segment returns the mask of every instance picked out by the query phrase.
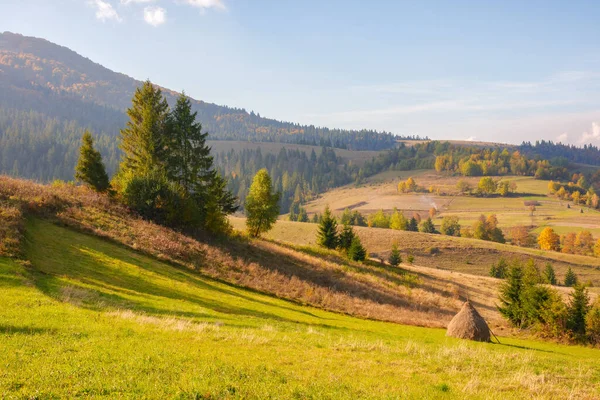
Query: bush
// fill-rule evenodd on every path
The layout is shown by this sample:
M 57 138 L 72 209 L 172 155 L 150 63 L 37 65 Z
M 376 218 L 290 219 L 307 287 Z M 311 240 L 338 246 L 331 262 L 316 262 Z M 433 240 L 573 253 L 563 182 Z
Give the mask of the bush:
M 179 185 L 168 181 L 165 177 L 158 173 L 152 173 L 144 176 L 134 177 L 127 182 L 122 194 L 123 202 L 129 207 L 145 219 L 169 226 L 176 227 L 190 227 L 199 225 L 199 211 L 193 200 L 186 196 L 184 191 Z

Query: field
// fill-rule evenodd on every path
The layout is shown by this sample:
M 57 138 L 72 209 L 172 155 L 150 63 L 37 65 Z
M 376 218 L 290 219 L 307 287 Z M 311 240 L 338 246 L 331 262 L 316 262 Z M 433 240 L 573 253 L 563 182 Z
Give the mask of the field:
M 260 148 L 263 155 L 270 154 L 278 154 L 282 148 L 289 150 L 297 150 L 304 151 L 309 157 L 313 149 L 318 156 L 322 150 L 320 146 L 303 145 L 288 143 L 262 142 L 228 141 L 214 140 L 206 142 L 211 148 L 213 154 L 230 151 L 232 149 L 237 151 L 247 149 L 255 150 Z M 336 155 L 348 161 L 352 161 L 356 165 L 360 165 L 376 156 L 381 152 L 377 151 L 356 151 L 341 149 L 334 149 Z
M 563 279 L 568 267 L 572 268 L 583 282 L 592 282 L 595 287 L 589 288 L 593 293 L 599 292 L 600 280 L 600 258 L 544 251 L 472 239 L 375 228 L 361 227 L 353 227 L 373 258 L 387 258 L 393 244 L 397 242 L 405 260 L 409 253 L 415 257 L 414 265 L 481 276 L 487 276 L 491 265 L 503 257 L 509 261 L 514 259 L 527 260 L 532 257 L 540 268 L 548 262 L 554 266 L 559 280 Z M 265 235 L 268 239 L 302 245 L 316 245 L 317 224 L 279 220 L 271 231 Z M 232 217 L 230 220 L 235 228 L 243 230 L 245 222 L 243 218 Z
M 120 245 L 38 220 L 27 221 L 25 264 L 0 257 L 0 352 L 3 356 L 0 374 L 0 398 L 170 398 L 189 399 L 244 398 L 351 398 L 492 398 L 593 398 L 600 397 L 599 350 L 500 337 L 501 344 L 472 343 L 445 337 L 445 331 L 359 319 L 296 304 L 220 282 L 188 269 L 143 255 Z
M 346 208 L 355 209 L 367 215 L 381 209 L 390 212 L 396 207 L 408 216 L 418 213 L 424 218 L 428 216 L 429 210 L 434 207 L 439 211 L 434 221 L 439 227 L 442 216 L 453 215 L 458 216 L 462 225 L 469 226 L 482 214 L 496 214 L 501 228 L 505 229 L 517 226 L 527 226 L 535 235 L 545 227 L 550 225 L 558 234 L 588 230 L 596 237 L 600 238 L 600 212 L 586 207 L 575 206 L 571 203 L 548 195 L 548 181 L 538 180 L 531 177 L 505 177 L 501 179 L 517 183 L 517 193 L 513 196 L 505 198 L 501 197 L 484 198 L 458 195 L 456 184 L 460 178 L 466 181 L 475 188 L 480 178 L 464 178 L 442 175 L 430 170 L 417 171 L 387 171 L 369 178 L 365 184 L 360 186 L 349 185 L 329 191 L 307 205 L 306 208 L 309 213 L 321 212 L 327 204 L 338 216 Z M 430 193 L 399 194 L 397 190 L 397 184 L 411 176 L 414 178 L 419 186 L 428 189 L 432 186 L 449 195 L 437 195 Z M 535 201 L 540 203 L 533 215 L 524 201 Z M 572 208 L 566 208 L 568 203 Z

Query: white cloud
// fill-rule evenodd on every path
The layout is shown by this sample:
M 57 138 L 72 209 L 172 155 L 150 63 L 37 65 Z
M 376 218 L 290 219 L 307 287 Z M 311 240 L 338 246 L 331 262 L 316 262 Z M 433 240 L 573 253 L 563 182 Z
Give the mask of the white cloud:
M 183 3 L 187 4 L 191 6 L 203 9 L 208 9 L 213 8 L 222 10 L 226 10 L 227 9 L 225 5 L 222 0 L 183 0 Z
M 166 9 L 159 7 L 145 7 L 144 10 L 144 18 L 145 22 L 155 27 L 164 24 L 166 21 Z
M 565 143 L 569 141 L 568 140 L 569 136 L 567 132 L 563 132 L 563 133 L 558 136 L 557 136 L 556 140 L 559 142 Z
M 96 8 L 96 12 L 95 14 L 96 18 L 102 21 L 110 20 L 123 21 L 119 15 L 112 5 L 106 1 L 102 0 L 93 0 L 89 2 L 92 6 Z
M 471 142 L 476 140 L 476 136 L 470 136 L 465 140 L 467 141 L 471 141 Z
M 157 0 L 120 0 L 120 3 L 124 5 L 135 4 L 143 4 L 152 3 L 156 1 Z
M 592 127 L 591 132 L 587 132 L 587 131 L 582 134 L 580 141 L 580 143 L 585 144 L 591 143 L 591 141 L 600 139 L 600 124 L 596 122 L 592 122 Z

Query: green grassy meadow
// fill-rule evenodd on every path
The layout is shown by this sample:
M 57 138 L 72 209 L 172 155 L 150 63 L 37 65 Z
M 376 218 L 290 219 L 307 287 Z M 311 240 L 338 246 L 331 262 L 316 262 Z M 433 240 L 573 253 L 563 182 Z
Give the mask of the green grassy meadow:
M 168 264 L 136 253 L 124 247 L 39 220 L 28 221 L 25 251 L 26 263 L 0 258 L 0 397 L 5 398 L 203 398 L 353 398 L 521 398 L 528 395 L 538 398 L 592 398 L 600 396 L 599 350 L 504 338 L 501 345 L 466 342 L 445 337 L 444 330 L 413 327 L 358 319 L 303 306 L 221 283 L 179 266 Z

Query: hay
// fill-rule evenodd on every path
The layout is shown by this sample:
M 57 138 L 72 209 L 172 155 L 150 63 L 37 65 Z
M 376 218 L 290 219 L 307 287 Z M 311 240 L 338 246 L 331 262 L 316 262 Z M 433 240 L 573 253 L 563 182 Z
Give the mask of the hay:
M 460 311 L 449 323 L 447 331 L 447 336 L 485 342 L 490 342 L 490 330 L 487 324 L 483 318 L 471 304 L 469 301 L 466 301 Z

